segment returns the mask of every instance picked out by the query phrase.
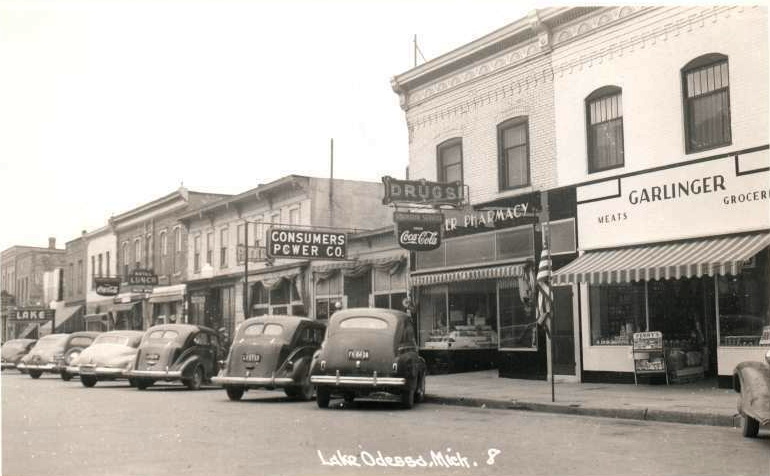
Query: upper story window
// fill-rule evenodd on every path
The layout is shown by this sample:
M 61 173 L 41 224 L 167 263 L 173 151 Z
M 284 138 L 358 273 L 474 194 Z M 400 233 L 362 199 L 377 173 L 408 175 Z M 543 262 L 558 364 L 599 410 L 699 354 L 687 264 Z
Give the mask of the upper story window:
M 206 237 L 206 263 L 213 266 L 213 258 L 214 236 L 214 232 L 207 232 Z
M 142 251 L 141 240 L 137 238 L 134 242 L 134 268 L 140 268 L 141 266 Z
M 439 145 L 437 149 L 437 161 L 438 169 L 437 178 L 439 182 L 448 182 L 463 181 L 462 153 L 462 138 L 455 138 L 446 141 Z
M 193 264 L 193 268 L 195 272 L 199 272 L 201 268 L 200 258 L 201 248 L 201 236 L 197 234 L 194 238 L 194 243 Z
M 607 86 L 596 90 L 586 98 L 587 135 L 588 155 L 588 165 L 589 173 L 597 172 L 624 166 L 624 158 L 623 121 L 622 100 L 622 90 L 615 86 Z
M 124 242 L 122 245 L 123 265 L 123 275 L 127 277 L 129 273 L 129 265 L 130 261 L 129 254 L 129 247 L 128 242 Z
M 227 267 L 227 259 L 228 237 L 228 230 L 229 229 L 225 228 L 220 230 L 220 267 Z
M 292 225 L 299 225 L 300 223 L 300 209 L 298 206 L 297 208 L 293 208 L 289 209 L 289 223 Z
M 530 185 L 529 149 L 528 142 L 528 122 L 526 117 L 511 119 L 498 125 L 498 152 L 500 189 L 504 190 Z
M 687 64 L 682 71 L 682 76 L 684 104 L 684 125 L 686 137 L 686 153 L 697 152 L 731 144 L 731 129 L 729 87 L 728 60 L 726 56 L 719 54 L 708 54 L 695 59 Z
M 167 256 L 168 252 L 168 247 L 167 232 L 163 230 L 160 234 L 160 241 L 161 255 L 163 256 Z

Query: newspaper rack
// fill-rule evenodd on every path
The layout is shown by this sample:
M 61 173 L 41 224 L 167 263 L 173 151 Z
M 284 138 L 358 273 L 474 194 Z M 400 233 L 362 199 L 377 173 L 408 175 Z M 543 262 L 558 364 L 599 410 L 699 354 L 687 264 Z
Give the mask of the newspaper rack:
M 644 332 L 634 333 L 632 337 L 632 348 L 634 364 L 634 376 L 635 384 L 638 385 L 638 375 L 645 374 L 664 374 L 666 379 L 666 383 L 669 384 L 669 378 L 667 369 L 665 352 L 662 333 L 658 331 L 652 332 Z

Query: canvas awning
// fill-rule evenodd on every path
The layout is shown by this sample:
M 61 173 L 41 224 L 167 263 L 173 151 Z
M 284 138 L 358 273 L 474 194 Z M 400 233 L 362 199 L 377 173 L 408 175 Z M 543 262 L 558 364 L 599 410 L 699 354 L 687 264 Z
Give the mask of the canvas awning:
M 129 311 L 133 309 L 138 303 L 139 305 L 139 301 L 134 301 L 134 302 L 114 304 L 110 310 L 113 312 L 118 312 Z
M 412 274 L 409 279 L 410 285 L 415 287 L 464 281 L 489 279 L 510 278 L 522 276 L 525 272 L 525 264 L 510 264 L 490 267 L 466 269 L 424 274 Z
M 626 283 L 636 281 L 721 275 L 729 274 L 733 275 L 738 274 L 746 262 L 764 248 L 770 245 L 770 233 L 755 233 L 743 235 L 717 238 L 701 239 L 692 241 L 587 252 L 553 274 L 553 281 L 558 284 L 575 283 L 580 282 L 593 284 Z
M 57 330 L 63 327 L 66 322 L 71 318 L 77 314 L 83 307 L 82 305 L 69 306 L 64 306 L 56 310 L 55 325 Z
M 187 287 L 183 284 L 181 284 L 177 285 L 158 287 L 154 288 L 152 293 L 149 298 L 149 302 L 155 304 L 160 303 L 180 301 L 184 299 L 184 295 Z

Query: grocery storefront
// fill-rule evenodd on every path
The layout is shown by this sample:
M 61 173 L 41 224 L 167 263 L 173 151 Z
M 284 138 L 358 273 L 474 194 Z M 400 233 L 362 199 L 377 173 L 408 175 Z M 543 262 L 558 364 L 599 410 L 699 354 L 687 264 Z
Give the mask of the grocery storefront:
M 734 154 L 706 158 L 577 186 L 577 208 L 580 257 L 555 273 L 554 284 L 574 284 L 581 317 L 583 381 L 633 382 L 635 365 L 631 353 L 632 335 L 637 332 L 662 331 L 667 372 L 674 383 L 718 375 L 720 386 L 729 386 L 733 368 L 741 361 L 761 358 L 766 349 L 758 345 L 764 327 L 770 325 L 770 260 L 767 255 L 770 242 L 770 190 L 767 146 Z

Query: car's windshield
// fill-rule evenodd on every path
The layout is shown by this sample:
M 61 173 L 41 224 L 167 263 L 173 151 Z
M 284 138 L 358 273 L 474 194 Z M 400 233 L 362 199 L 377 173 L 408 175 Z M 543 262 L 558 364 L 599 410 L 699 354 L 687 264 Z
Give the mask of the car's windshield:
M 35 349 L 39 349 L 54 348 L 62 345 L 68 336 L 64 335 L 62 336 L 46 336 L 40 339 L 35 346 Z
M 94 341 L 94 345 L 97 344 L 110 344 L 125 345 L 129 345 L 130 338 L 126 336 L 118 335 L 104 335 L 99 337 Z
M 366 316 L 368 317 L 351 317 L 340 322 L 339 327 L 341 329 L 376 329 L 380 330 L 388 328 L 388 322 L 379 318 Z
M 273 323 L 256 323 L 250 325 L 244 329 L 243 334 L 246 336 L 257 336 L 261 335 L 274 336 L 278 336 L 283 334 L 284 329 L 282 325 Z

